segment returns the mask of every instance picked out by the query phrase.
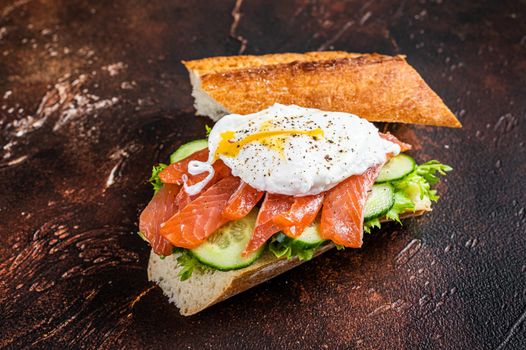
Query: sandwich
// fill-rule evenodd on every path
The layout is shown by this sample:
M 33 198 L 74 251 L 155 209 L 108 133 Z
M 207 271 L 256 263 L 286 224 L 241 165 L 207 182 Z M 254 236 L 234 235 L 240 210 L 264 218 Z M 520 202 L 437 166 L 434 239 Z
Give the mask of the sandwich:
M 412 146 L 389 133 L 381 133 L 372 122 L 387 122 L 460 127 L 460 122 L 403 57 L 339 52 L 316 52 L 301 54 L 278 54 L 258 56 L 215 57 L 183 62 L 189 72 L 197 114 L 207 116 L 217 122 L 205 132 L 208 137 L 183 144 L 171 154 L 169 162 L 154 165 L 150 180 L 154 189 L 154 196 L 139 217 L 140 236 L 152 246 L 147 275 L 178 308 L 182 315 L 191 315 L 284 272 L 331 249 L 361 248 L 364 232 L 372 234 L 384 221 L 395 221 L 429 212 L 438 195 L 433 187 L 452 167 L 433 160 L 418 165 L 408 152 Z

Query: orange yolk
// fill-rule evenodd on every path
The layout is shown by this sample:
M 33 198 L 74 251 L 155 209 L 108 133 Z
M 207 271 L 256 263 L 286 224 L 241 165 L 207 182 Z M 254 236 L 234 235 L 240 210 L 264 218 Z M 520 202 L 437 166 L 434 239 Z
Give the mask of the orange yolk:
M 235 133 L 234 131 L 226 131 L 221 134 L 221 139 L 215 152 L 214 159 L 215 161 L 220 155 L 235 158 L 244 146 L 252 142 L 258 142 L 270 149 L 276 150 L 282 157 L 284 156 L 285 142 L 288 137 L 294 135 L 306 135 L 314 138 L 323 137 L 325 132 L 320 128 L 310 130 L 284 130 L 262 131 L 247 136 L 238 141 L 234 141 Z

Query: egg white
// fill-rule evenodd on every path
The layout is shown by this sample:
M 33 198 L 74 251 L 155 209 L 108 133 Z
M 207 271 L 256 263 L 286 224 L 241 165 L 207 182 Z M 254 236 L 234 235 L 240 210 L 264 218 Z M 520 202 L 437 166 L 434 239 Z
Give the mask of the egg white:
M 208 144 L 211 156 L 215 153 L 222 138 L 223 132 L 235 131 L 234 141 L 239 141 L 248 135 L 260 132 L 262 126 L 271 124 L 273 130 L 312 130 L 320 128 L 325 136 L 314 138 L 308 135 L 295 135 L 286 137 L 283 151 L 256 141 L 245 144 L 233 158 L 219 153 L 219 157 L 231 170 L 233 175 L 239 177 L 251 186 L 259 190 L 283 195 L 300 196 L 312 195 L 327 191 L 350 176 L 364 173 L 369 167 L 384 163 L 388 153 L 397 154 L 401 151 L 399 146 L 380 137 L 378 130 L 373 124 L 352 114 L 339 112 L 330 112 L 290 105 L 276 104 L 255 114 L 243 115 L 232 114 L 224 117 L 215 124 L 209 136 Z

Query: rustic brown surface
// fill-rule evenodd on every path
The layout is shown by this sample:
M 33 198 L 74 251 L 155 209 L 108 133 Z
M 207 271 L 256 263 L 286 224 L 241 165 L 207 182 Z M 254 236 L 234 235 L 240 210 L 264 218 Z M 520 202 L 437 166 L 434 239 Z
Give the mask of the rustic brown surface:
M 478 5 L 451 1 L 360 2 L 246 1 L 130 1 L 4 0 L 0 5 L 0 219 L 0 347 L 15 348 L 383 348 L 514 349 L 526 348 L 526 119 L 526 3 L 522 1 L 491 1 Z M 363 250 L 331 252 L 288 273 L 195 316 L 183 319 L 146 277 L 148 248 L 135 234 L 138 214 L 152 193 L 145 181 L 152 163 L 165 159 L 178 144 L 204 135 L 205 118 L 194 118 L 186 73 L 179 60 L 215 55 L 315 50 L 331 48 L 356 52 L 402 53 L 461 119 L 463 130 L 400 126 L 397 135 L 408 140 L 419 139 L 417 159 L 438 158 L 456 168 L 439 187 L 443 199 L 431 214 L 407 222 L 403 229 L 391 224 L 368 239 Z

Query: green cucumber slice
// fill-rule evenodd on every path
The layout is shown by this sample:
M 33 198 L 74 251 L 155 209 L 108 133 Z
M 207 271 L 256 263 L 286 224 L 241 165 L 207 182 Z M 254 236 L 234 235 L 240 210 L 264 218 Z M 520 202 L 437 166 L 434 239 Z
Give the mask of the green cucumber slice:
M 388 161 L 382 168 L 379 175 L 376 180 L 377 184 L 378 183 L 397 180 L 402 178 L 412 172 L 415 168 L 416 164 L 413 158 L 407 155 L 403 154 L 399 154 Z
M 252 236 L 257 216 L 257 210 L 254 210 L 242 219 L 230 222 L 220 228 L 215 232 L 202 244 L 199 247 L 189 250 L 200 262 L 217 270 L 226 271 L 244 268 L 250 265 L 257 260 L 265 248 L 265 246 L 245 257 L 241 255 Z
M 314 248 L 322 244 L 325 240 L 321 237 L 320 232 L 319 225 L 319 221 L 316 221 L 306 228 L 305 229 L 300 236 L 292 241 L 292 245 L 293 245 L 299 248 L 305 249 Z
M 186 158 L 192 154 L 208 147 L 208 139 L 198 139 L 200 140 L 195 140 L 182 145 L 176 151 L 171 154 L 170 159 L 170 164 L 175 163 Z
M 365 206 L 364 215 L 364 221 L 372 219 L 385 215 L 391 208 L 394 204 L 394 188 L 391 184 L 385 183 L 387 184 L 379 184 L 373 185 L 372 190 L 369 195 L 366 202 Z

